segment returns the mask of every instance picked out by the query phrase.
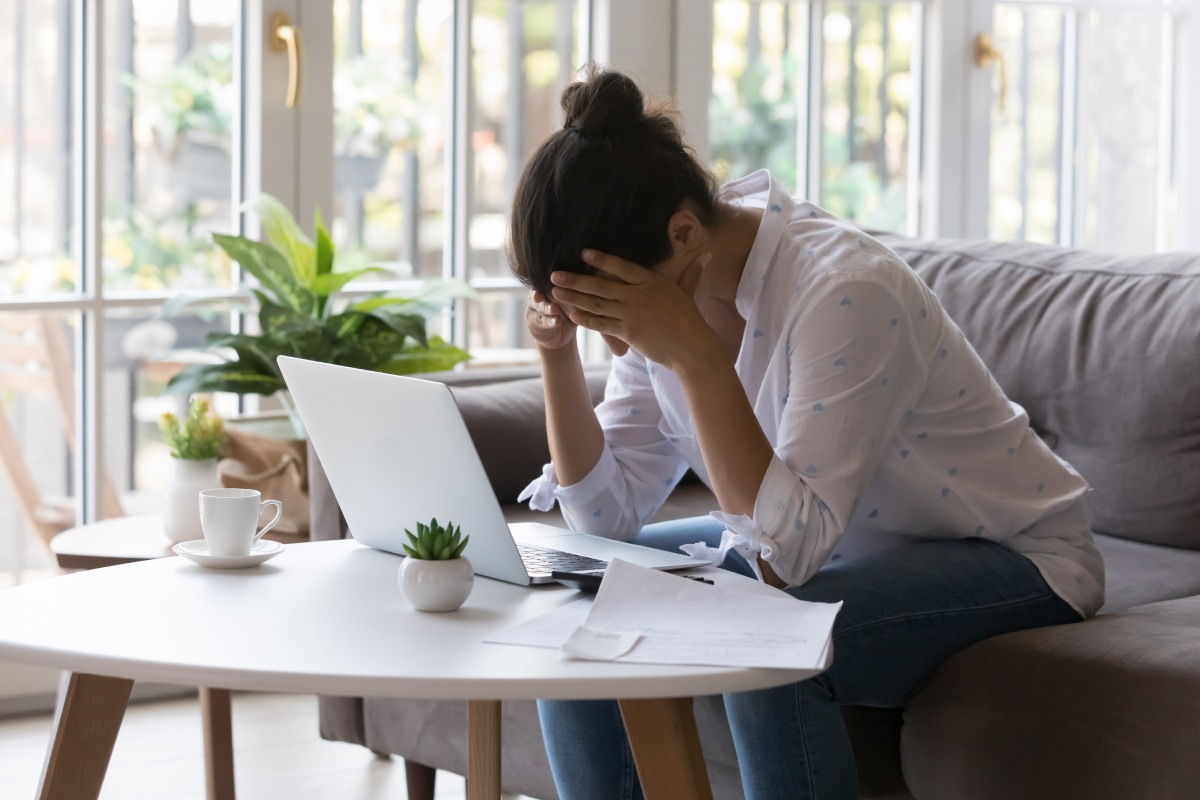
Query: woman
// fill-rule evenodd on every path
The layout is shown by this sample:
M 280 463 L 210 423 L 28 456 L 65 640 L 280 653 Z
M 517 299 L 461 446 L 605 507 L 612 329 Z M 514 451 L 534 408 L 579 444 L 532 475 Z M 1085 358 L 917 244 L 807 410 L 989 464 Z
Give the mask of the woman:
M 857 798 L 855 761 L 838 706 L 901 707 L 918 682 L 948 655 L 979 640 L 1013 630 L 1077 621 L 1095 613 L 1103 598 L 1103 567 L 1080 503 L 1086 483 L 1036 437 L 1023 410 L 1008 401 L 968 342 L 915 272 L 880 243 L 810 203 L 791 199 L 765 170 L 718 189 L 665 113 L 645 109 L 641 92 L 628 77 L 594 68 L 562 94 L 566 125 L 540 146 L 520 178 L 511 219 L 511 264 L 532 291 L 526 317 L 543 363 L 551 463 L 526 491 L 532 507 L 547 510 L 557 501 L 574 530 L 688 552 L 758 577 L 805 601 L 845 602 L 834 628 L 835 663 L 826 673 L 795 685 L 724 697 L 748 798 Z M 539 712 L 556 782 L 563 800 L 641 796 L 615 702 L 542 702 Z M 644 527 L 689 466 L 713 490 L 720 508 L 707 517 Z M 602 404 L 591 408 L 575 342 L 577 326 L 602 333 L 616 355 Z

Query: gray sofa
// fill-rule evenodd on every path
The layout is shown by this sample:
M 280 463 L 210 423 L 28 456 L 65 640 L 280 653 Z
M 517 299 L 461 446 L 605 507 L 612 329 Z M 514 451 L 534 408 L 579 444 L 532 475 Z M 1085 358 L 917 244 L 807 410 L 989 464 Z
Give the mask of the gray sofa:
M 1118 258 L 1036 245 L 957 241 L 922 241 L 880 236 L 932 286 L 1011 398 L 1025 406 L 1039 434 L 1092 483 L 1087 505 L 1107 567 L 1107 601 L 1100 616 L 1088 622 L 1000 636 L 967 649 L 937 668 L 903 709 L 845 709 L 858 757 L 862 797 L 967 800 L 1113 800 L 1194 798 L 1200 796 L 1200 436 L 1200 254 Z M 527 371 L 483 371 L 447 374 L 495 488 L 511 519 L 547 518 L 512 503 L 547 457 L 540 382 Z M 466 772 L 464 704 L 353 698 L 321 698 L 321 735 L 407 758 L 413 797 L 432 797 L 432 768 Z M 504 708 L 503 783 L 506 791 L 555 798 L 532 703 L 511 703 Z M 741 798 L 735 756 L 718 698 L 698 698 L 695 709 L 715 797 Z M 347 534 L 335 500 L 312 459 L 313 538 L 335 538 Z M 702 484 L 682 484 L 659 514 L 659 519 L 706 513 L 716 505 Z M 602 393 L 604 370 L 588 374 L 594 398 Z

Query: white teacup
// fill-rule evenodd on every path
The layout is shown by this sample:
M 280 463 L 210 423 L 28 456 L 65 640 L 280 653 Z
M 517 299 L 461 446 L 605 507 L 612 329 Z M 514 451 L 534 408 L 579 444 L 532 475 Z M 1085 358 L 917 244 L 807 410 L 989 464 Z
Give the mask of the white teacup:
M 261 494 L 258 490 L 235 488 L 206 489 L 199 493 L 201 527 L 210 555 L 235 557 L 248 555 L 255 542 L 279 522 L 282 512 L 282 503 L 277 500 L 261 500 Z M 275 515 L 267 525 L 256 532 L 262 508 L 269 505 L 275 506 Z

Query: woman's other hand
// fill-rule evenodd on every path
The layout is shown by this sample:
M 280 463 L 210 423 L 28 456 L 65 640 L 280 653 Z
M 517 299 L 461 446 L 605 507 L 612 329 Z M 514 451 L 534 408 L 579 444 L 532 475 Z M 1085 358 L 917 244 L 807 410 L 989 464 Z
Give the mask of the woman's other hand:
M 540 350 L 551 352 L 557 351 L 569 346 L 575 347 L 577 325 L 571 321 L 562 307 L 558 303 L 548 300 L 541 292 L 533 291 L 529 295 L 525 316 L 526 323 L 531 335 Z
M 571 322 L 602 334 L 618 356 L 632 345 L 649 359 L 675 370 L 684 360 L 700 355 L 698 345 L 710 339 L 719 347 L 714 334 L 697 308 L 694 295 L 703 270 L 711 259 L 708 253 L 698 254 L 675 281 L 654 271 L 612 255 L 585 250 L 582 259 L 597 269 L 597 275 L 583 275 L 562 271 L 552 273 L 551 280 L 555 284 L 554 300 L 569 316 Z

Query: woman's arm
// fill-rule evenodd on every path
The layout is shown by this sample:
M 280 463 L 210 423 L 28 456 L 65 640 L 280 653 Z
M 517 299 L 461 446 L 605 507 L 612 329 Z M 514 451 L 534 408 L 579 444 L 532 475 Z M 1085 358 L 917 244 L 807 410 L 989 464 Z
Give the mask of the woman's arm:
M 546 408 L 547 432 L 551 457 L 558 482 L 565 486 L 576 484 L 588 475 L 599 461 L 603 448 L 604 439 L 602 430 L 592 406 L 578 350 L 572 338 L 572 345 L 553 350 L 540 348 Z
M 757 497 L 774 451 L 753 411 L 733 364 L 720 346 L 702 351 L 699 347 L 680 361 L 675 370 L 685 390 L 695 432 L 714 493 L 723 513 L 752 517 Z M 760 555 L 758 563 L 766 583 L 782 589 L 786 584 Z
M 589 474 L 600 459 L 603 446 L 603 433 L 593 410 L 576 344 L 577 328 L 557 303 L 550 301 L 539 292 L 534 291 L 529 295 L 525 316 L 527 326 L 537 346 L 542 364 L 549 447 L 559 483 L 566 486 L 577 483 Z

